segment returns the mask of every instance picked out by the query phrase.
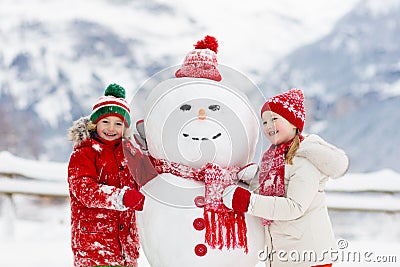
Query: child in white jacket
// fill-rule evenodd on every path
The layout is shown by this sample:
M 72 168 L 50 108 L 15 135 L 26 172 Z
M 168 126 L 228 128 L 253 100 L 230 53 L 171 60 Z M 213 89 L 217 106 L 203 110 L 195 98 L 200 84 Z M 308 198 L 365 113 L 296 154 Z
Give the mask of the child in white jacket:
M 242 187 L 232 186 L 225 189 L 223 200 L 227 207 L 239 211 L 247 212 L 255 216 L 261 217 L 265 228 L 265 240 L 266 246 L 263 254 L 266 262 L 266 266 L 302 266 L 306 267 L 315 266 L 332 266 L 332 253 L 337 248 L 325 201 L 324 187 L 329 177 L 334 178 L 344 175 L 348 168 L 348 158 L 343 151 L 329 144 L 316 135 L 302 136 L 305 117 L 303 92 L 298 89 L 292 89 L 287 92 L 270 98 L 263 106 L 261 110 L 263 132 L 272 145 L 263 155 L 260 166 L 258 193 L 253 193 Z

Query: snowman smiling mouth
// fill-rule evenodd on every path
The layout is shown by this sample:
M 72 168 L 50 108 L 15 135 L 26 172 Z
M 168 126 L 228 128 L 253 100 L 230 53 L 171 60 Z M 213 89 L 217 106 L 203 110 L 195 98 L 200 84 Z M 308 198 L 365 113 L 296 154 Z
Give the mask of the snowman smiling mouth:
M 191 137 L 192 140 L 199 141 L 209 140 L 211 139 L 207 137 Z M 218 138 L 223 134 L 219 133 L 215 135 L 210 138 L 212 139 L 214 140 Z M 182 135 L 187 138 L 188 136 L 190 139 L 190 135 L 186 133 L 183 133 Z

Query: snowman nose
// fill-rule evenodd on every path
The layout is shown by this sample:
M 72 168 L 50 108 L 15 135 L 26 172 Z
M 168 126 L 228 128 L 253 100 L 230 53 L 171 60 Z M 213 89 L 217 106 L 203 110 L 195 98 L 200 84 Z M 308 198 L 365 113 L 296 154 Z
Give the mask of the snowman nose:
M 201 108 L 202 109 L 199 109 L 198 115 L 198 119 L 203 120 L 207 119 L 206 118 L 206 114 L 205 110 Z

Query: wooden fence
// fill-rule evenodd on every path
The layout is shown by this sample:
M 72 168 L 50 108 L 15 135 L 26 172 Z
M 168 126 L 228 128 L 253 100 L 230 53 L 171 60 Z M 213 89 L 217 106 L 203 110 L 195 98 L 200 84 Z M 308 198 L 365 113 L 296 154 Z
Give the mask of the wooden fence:
M 367 173 L 350 173 L 339 179 L 328 181 L 326 189 L 327 201 L 328 208 L 332 210 L 372 212 L 400 213 L 400 174 L 397 173 L 391 170 L 386 169 L 377 172 Z
M 14 199 L 16 195 L 34 196 L 39 198 L 48 199 L 60 198 L 66 200 L 69 196 L 67 180 L 67 164 L 59 163 L 44 162 L 24 159 L 16 157 L 7 152 L 0 152 L 0 196 L 1 212 L 0 216 L 4 225 L 3 229 L 5 236 L 12 237 L 14 234 L 14 227 L 16 219 L 16 205 Z

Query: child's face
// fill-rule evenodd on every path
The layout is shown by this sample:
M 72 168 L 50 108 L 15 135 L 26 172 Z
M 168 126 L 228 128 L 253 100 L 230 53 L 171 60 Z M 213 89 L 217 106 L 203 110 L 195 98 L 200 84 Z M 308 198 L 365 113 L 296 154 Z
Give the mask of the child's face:
M 264 134 L 271 143 L 275 145 L 279 145 L 284 143 L 290 140 L 295 137 L 296 133 L 296 127 L 284 118 L 278 114 L 271 111 L 265 111 L 262 115 L 262 122 L 263 124 L 262 129 Z
M 100 120 L 97 124 L 97 134 L 102 138 L 109 141 L 115 140 L 121 138 L 123 133 L 124 128 L 124 124 L 122 120 L 119 117 L 115 116 L 109 116 Z

